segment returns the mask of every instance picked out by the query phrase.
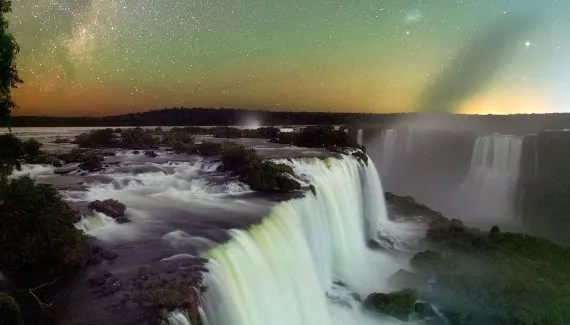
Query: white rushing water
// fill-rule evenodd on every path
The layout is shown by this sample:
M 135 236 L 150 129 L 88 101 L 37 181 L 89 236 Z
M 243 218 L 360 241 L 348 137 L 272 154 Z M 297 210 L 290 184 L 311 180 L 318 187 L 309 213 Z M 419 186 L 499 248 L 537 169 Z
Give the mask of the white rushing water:
M 246 230 L 231 230 L 232 240 L 207 252 L 203 255 L 211 259 L 210 271 L 206 276 L 207 291 L 203 295 L 203 304 L 207 323 L 211 325 L 305 325 L 402 324 L 396 319 L 366 313 L 351 293 L 355 293 L 364 298 L 371 292 L 387 292 L 395 290 L 388 282 L 388 277 L 400 269 L 407 267 L 407 258 L 401 258 L 393 251 L 371 251 L 366 246 L 369 237 L 390 236 L 392 242 L 398 243 L 406 234 L 405 230 L 388 220 L 381 184 L 373 162 L 364 167 L 354 159 L 349 157 L 341 159 L 328 158 L 324 161 L 317 159 L 302 160 L 292 163 L 298 175 L 308 175 L 316 190 L 316 196 L 310 193 L 305 197 L 278 204 L 261 223 Z M 338 285 L 339 281 L 346 285 Z
M 522 146 L 522 139 L 514 136 L 496 134 L 479 137 L 476 141 L 472 157 L 470 170 L 458 193 L 463 199 L 465 204 L 466 218 L 479 223 L 488 221 L 497 222 L 508 222 L 513 220 L 515 208 L 516 190 L 520 172 L 520 165 Z
M 116 223 L 114 219 L 102 213 L 98 212 L 94 212 L 93 215 L 87 216 L 83 216 L 80 221 L 75 224 L 75 227 L 82 230 L 86 233 L 90 233 L 90 232 L 104 227 L 108 225 L 112 225 Z

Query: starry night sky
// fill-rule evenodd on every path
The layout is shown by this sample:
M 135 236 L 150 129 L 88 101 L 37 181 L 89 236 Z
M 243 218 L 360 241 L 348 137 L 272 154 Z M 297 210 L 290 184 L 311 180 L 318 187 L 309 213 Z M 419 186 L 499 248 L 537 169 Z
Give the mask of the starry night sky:
M 457 112 L 478 113 L 497 113 L 570 111 L 570 0 L 349 0 L 345 1 L 319 0 L 13 0 L 10 30 L 21 46 L 18 65 L 24 83 L 15 93 L 16 115 L 105 115 L 175 106 L 230 107 L 312 111 L 385 112 L 421 110 L 424 105 L 437 106 L 443 101 Z M 519 15 L 527 18 L 510 21 L 508 28 L 492 27 Z M 508 43 L 508 51 L 497 50 Z

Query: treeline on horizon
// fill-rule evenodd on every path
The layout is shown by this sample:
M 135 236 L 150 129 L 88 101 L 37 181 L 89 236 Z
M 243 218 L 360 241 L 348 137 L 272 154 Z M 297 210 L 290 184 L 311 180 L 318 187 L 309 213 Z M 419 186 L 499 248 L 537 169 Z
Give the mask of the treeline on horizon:
M 111 116 L 99 117 L 59 117 L 37 116 L 13 116 L 10 123 L 12 127 L 51 127 L 74 126 L 217 126 L 232 126 L 247 125 L 253 122 L 266 126 L 277 125 L 332 125 L 387 126 L 425 121 L 425 125 L 430 125 L 434 121 L 440 127 L 452 128 L 473 129 L 500 132 L 536 132 L 549 129 L 556 130 L 570 128 L 570 113 L 529 114 L 497 115 L 479 115 L 396 113 L 385 114 L 365 113 L 300 112 L 267 111 L 259 110 L 224 108 L 188 108 L 181 107 L 155 110 Z

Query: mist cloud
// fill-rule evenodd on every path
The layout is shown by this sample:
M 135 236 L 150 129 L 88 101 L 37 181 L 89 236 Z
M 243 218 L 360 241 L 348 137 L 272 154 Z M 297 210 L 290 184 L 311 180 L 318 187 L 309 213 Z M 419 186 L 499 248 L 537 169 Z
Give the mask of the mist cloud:
M 462 49 L 434 83 L 428 85 L 417 104 L 416 111 L 425 112 L 452 112 L 462 103 L 485 88 L 496 74 L 505 64 L 512 55 L 524 36 L 536 26 L 539 19 L 538 15 L 520 14 L 518 15 L 506 16 L 496 22 L 483 34 L 475 38 L 472 42 Z

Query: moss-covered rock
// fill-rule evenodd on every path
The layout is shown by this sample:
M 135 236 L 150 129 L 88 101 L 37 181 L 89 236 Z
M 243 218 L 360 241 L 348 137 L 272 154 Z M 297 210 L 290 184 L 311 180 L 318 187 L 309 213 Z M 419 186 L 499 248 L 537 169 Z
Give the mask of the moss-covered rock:
M 374 293 L 369 295 L 364 302 L 364 306 L 372 310 L 394 317 L 403 321 L 407 321 L 409 319 L 409 315 L 415 311 L 415 304 L 417 300 L 417 295 L 415 291 L 411 290 L 404 290 L 386 294 L 382 293 Z
M 301 187 L 300 183 L 293 179 L 293 170 L 290 166 L 262 160 L 253 149 L 248 149 L 242 146 L 230 143 L 226 143 L 223 147 L 221 157 L 223 170 L 228 171 L 239 177 L 239 179 L 247 184 L 255 191 L 288 191 L 299 190 Z
M 188 315 L 192 324 L 200 324 L 198 291 L 201 289 L 201 274 L 199 271 L 193 272 L 188 276 L 183 279 L 177 278 L 167 278 L 158 274 L 151 269 L 142 267 L 139 271 L 137 278 L 133 280 L 133 291 L 132 296 L 137 303 L 144 307 L 153 308 L 159 315 L 163 309 L 174 310 L 179 309 L 188 311 Z
M 20 308 L 16 301 L 9 295 L 4 293 L 0 293 L 0 325 L 23 325 L 23 322 L 21 316 Z

